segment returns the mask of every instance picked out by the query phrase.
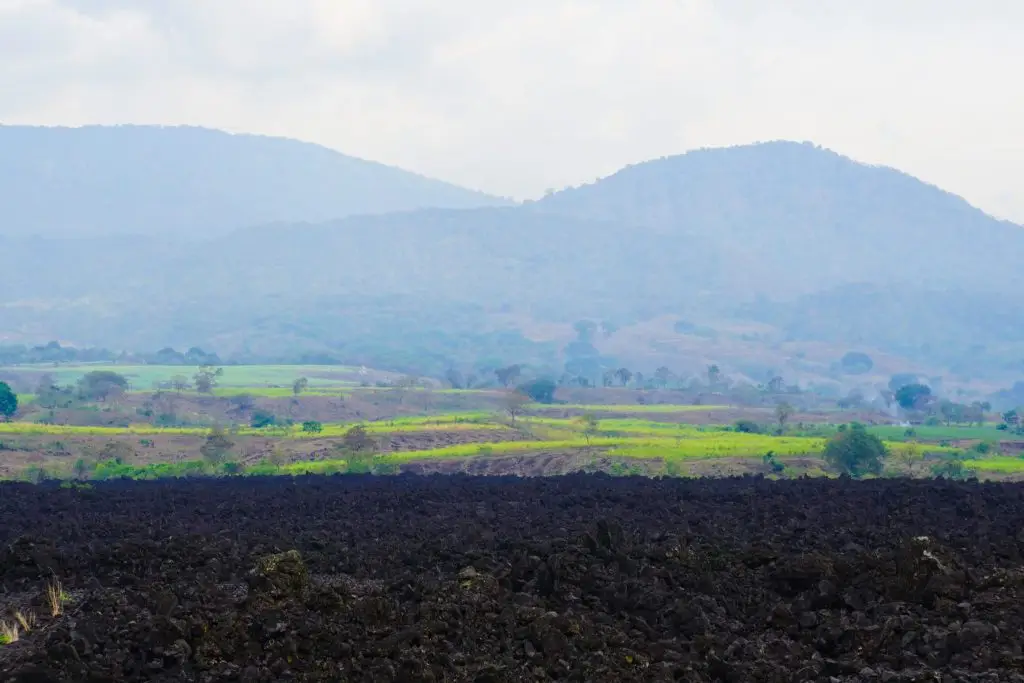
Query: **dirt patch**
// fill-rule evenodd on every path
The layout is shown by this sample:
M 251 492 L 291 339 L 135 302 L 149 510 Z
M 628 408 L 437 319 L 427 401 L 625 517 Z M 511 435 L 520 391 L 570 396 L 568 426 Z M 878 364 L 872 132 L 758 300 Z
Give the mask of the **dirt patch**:
M 614 458 L 604 455 L 601 449 L 588 450 L 575 449 L 571 450 L 542 450 L 514 456 L 478 456 L 443 459 L 427 459 L 406 463 L 400 467 L 403 472 L 423 475 L 432 474 L 465 474 L 479 476 L 513 476 L 528 477 L 564 475 L 579 472 L 595 473 L 599 472 L 649 476 L 664 471 L 663 461 L 631 458 Z
M 718 457 L 712 458 L 680 461 L 678 473 L 684 476 L 705 477 L 730 477 L 752 475 L 798 477 L 805 475 L 820 476 L 826 472 L 821 458 L 802 457 L 778 458 L 778 463 L 785 467 L 784 472 L 778 472 L 759 458 L 747 457 Z

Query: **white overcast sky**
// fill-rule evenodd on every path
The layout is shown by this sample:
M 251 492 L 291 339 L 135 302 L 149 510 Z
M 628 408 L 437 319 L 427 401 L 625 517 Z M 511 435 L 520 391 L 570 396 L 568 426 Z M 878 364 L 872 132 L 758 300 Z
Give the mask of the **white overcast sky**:
M 523 198 L 609 174 L 626 164 L 696 148 L 775 139 L 810 140 L 863 161 L 894 166 L 962 195 L 993 214 L 1024 221 L 1024 0 L 0 0 L 0 122 L 76 125 L 90 123 L 182 123 L 298 138 L 493 193 Z

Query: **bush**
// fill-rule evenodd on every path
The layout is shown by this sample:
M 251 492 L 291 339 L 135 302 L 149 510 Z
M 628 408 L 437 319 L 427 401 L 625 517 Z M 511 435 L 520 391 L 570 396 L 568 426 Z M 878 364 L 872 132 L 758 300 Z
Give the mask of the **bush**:
M 739 420 L 734 423 L 734 431 L 742 433 L 757 434 L 762 434 L 766 430 L 759 424 L 750 420 Z
M 947 460 L 932 467 L 931 471 L 934 477 L 958 480 L 962 480 L 971 478 L 977 475 L 973 469 L 966 468 L 962 459 L 960 456 L 955 456 Z
M 884 444 L 877 436 L 868 433 L 863 424 L 853 423 L 848 428 L 844 425 L 840 426 L 840 430 L 827 441 L 823 454 L 825 461 L 834 468 L 853 477 L 860 477 L 866 474 L 880 474 L 883 467 L 883 460 L 888 455 Z
M 206 462 L 215 466 L 220 465 L 226 461 L 228 455 L 234 444 L 227 436 L 222 427 L 213 427 L 200 449 L 201 454 Z
M 518 392 L 530 397 L 534 402 L 544 404 L 550 404 L 554 402 L 554 393 L 556 389 L 556 383 L 549 379 L 538 379 L 533 381 L 523 384 L 518 387 Z
M 322 423 L 318 421 L 314 421 L 306 421 L 302 423 L 302 432 L 307 433 L 314 434 L 321 433 L 323 429 Z
M 255 410 L 250 419 L 250 424 L 251 428 L 260 429 L 277 425 L 277 420 L 276 416 L 264 410 Z
M 369 435 L 365 427 L 361 425 L 355 425 L 346 431 L 342 439 L 342 446 L 344 450 L 352 452 L 358 452 L 374 450 L 376 444 Z

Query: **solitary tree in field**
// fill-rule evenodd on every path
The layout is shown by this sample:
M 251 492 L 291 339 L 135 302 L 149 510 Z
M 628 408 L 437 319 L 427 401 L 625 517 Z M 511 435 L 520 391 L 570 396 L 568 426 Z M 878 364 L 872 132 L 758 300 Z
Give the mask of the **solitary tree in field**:
M 615 376 L 619 381 L 622 386 L 626 386 L 632 377 L 632 372 L 623 366 L 615 371 Z
M 926 385 L 916 383 L 904 385 L 895 392 L 895 399 L 902 409 L 909 411 L 922 409 L 927 406 L 933 399 L 931 388 Z
M 215 466 L 223 464 L 227 459 L 230 450 L 234 447 L 234 443 L 229 439 L 227 434 L 223 428 L 219 426 L 214 426 L 210 431 L 200 449 L 203 458 L 210 464 Z
M 193 378 L 196 390 L 201 393 L 208 394 L 212 393 L 224 371 L 219 367 L 215 368 L 209 365 L 201 365 L 198 369 Z
M 714 387 L 718 386 L 722 378 L 721 370 L 717 364 L 712 364 L 707 367 L 707 377 L 709 386 Z
M 829 439 L 823 453 L 824 460 L 838 470 L 853 477 L 858 477 L 868 474 L 880 474 L 883 467 L 883 461 L 887 454 L 884 444 L 877 436 L 868 433 L 863 424 L 853 423 L 848 428 L 843 424 L 839 431 Z
M 589 448 L 591 442 L 591 438 L 597 434 L 599 430 L 599 423 L 596 417 L 593 413 L 587 413 L 578 418 L 578 422 L 581 428 L 581 432 Z
M 519 391 L 507 391 L 503 400 L 505 412 L 509 415 L 512 423 L 514 424 L 517 416 L 522 414 L 531 402 L 531 398 Z
M 362 425 L 354 425 L 347 430 L 343 436 L 342 441 L 343 449 L 350 452 L 361 452 L 374 450 L 376 445 L 375 441 L 371 438 L 366 428 Z
M 895 455 L 904 467 L 908 475 L 912 477 L 914 470 L 914 466 L 923 459 L 920 445 L 916 442 L 912 441 L 908 441 L 896 450 Z
M 306 377 L 301 377 L 294 380 L 292 387 L 294 396 L 297 396 L 307 389 L 309 385 L 309 381 Z
M 103 370 L 89 372 L 80 379 L 78 383 L 79 395 L 86 400 L 96 400 L 103 401 L 112 397 L 116 398 L 125 392 L 128 388 L 128 381 L 124 376 L 112 371 Z
M 4 382 L 0 382 L 0 416 L 4 421 L 8 421 L 16 413 L 18 406 L 18 401 L 16 395 L 8 384 Z
M 794 412 L 793 406 L 786 402 L 781 402 L 776 405 L 775 416 L 779 426 L 779 431 L 780 433 L 784 432 L 787 423 Z

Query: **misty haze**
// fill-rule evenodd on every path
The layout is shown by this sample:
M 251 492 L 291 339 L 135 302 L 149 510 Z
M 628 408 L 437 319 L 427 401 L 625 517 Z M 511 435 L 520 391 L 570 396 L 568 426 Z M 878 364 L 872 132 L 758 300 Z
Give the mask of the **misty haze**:
M 994 0 L 856 4 L 693 0 L 579 3 L 269 2 L 0 1 L 0 212 L 0 681 L 1022 681 L 1024 454 L 1024 202 L 1016 181 L 1024 172 L 1024 97 L 1004 79 L 1024 67 L 1024 9 Z

